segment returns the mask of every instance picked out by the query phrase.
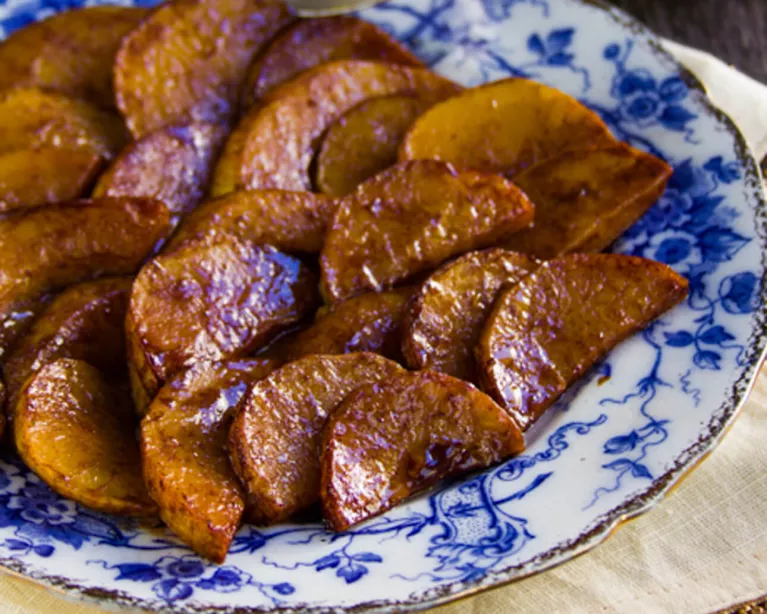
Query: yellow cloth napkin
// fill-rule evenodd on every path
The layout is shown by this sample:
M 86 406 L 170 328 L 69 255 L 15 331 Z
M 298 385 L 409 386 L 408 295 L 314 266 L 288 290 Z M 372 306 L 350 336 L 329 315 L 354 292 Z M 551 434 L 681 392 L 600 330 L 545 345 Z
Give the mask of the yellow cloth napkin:
M 767 593 L 767 371 L 765 367 L 742 414 L 718 449 L 663 502 L 651 511 L 619 529 L 613 537 L 584 556 L 537 576 L 440 608 L 437 614 L 580 613 L 596 612 L 698 614 L 711 612 Z M 730 114 L 739 125 L 759 157 L 767 155 L 767 88 L 705 54 L 669 42 L 667 46 L 705 82 L 714 102 Z M 103 610 L 85 603 L 73 603 L 28 581 L 0 575 L 0 614 L 94 614 Z

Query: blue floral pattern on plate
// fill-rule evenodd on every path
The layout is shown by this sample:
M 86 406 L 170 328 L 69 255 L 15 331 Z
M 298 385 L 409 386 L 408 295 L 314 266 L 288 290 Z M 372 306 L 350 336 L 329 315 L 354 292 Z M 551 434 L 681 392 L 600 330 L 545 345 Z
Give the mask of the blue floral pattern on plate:
M 710 106 L 697 83 L 657 46 L 652 36 L 615 11 L 571 0 L 392 0 L 361 13 L 399 38 L 438 71 L 468 85 L 511 76 L 531 77 L 561 88 L 597 111 L 619 138 L 666 159 L 676 170 L 659 203 L 618 241 L 613 249 L 664 261 L 691 279 L 690 300 L 618 348 L 560 401 L 532 434 L 528 453 L 487 472 L 454 481 L 349 532 L 336 536 L 318 524 L 288 525 L 264 529 L 248 526 L 239 531 L 226 564 L 219 568 L 199 559 L 162 528 L 94 514 L 56 496 L 10 454 L 0 459 L 0 563 L 48 583 L 127 604 L 187 611 L 214 608 L 286 609 L 306 607 L 321 610 L 362 604 L 405 607 L 445 600 L 477 586 L 488 586 L 553 565 L 599 542 L 622 516 L 641 512 L 662 496 L 684 470 L 715 444 L 743 400 L 765 346 L 762 294 L 765 211 L 756 165 L 728 120 Z M 64 8 L 102 3 L 96 0 L 0 0 L 0 36 Z M 127 0 L 120 4 L 154 4 Z

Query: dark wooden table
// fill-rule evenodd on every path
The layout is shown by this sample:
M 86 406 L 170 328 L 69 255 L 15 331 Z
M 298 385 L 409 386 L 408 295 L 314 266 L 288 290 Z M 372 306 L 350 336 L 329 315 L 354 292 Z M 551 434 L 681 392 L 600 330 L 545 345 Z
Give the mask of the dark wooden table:
M 610 0 L 615 4 L 643 22 L 659 34 L 679 42 L 708 51 L 762 82 L 767 83 L 767 0 Z

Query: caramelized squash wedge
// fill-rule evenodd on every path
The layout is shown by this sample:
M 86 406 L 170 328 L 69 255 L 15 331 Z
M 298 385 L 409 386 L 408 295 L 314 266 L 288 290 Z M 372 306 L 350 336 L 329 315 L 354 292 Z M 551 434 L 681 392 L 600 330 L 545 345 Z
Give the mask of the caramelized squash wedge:
M 236 110 L 237 98 L 252 58 L 258 49 L 293 18 L 280 0 L 168 0 L 157 9 L 141 25 L 124 38 L 115 62 L 114 81 L 117 103 L 134 138 L 139 138 L 163 126 L 202 122 L 224 125 L 231 120 Z
M 133 286 L 127 322 L 129 360 L 147 395 L 135 399 L 140 412 L 145 409 L 145 401 L 152 398 L 162 384 L 175 374 L 201 361 L 214 361 L 242 357 L 253 352 L 316 308 L 318 303 L 315 277 L 300 260 L 285 254 L 268 245 L 258 245 L 230 236 L 221 236 L 215 241 L 205 244 L 191 243 L 173 252 L 157 256 L 141 270 Z
M 490 398 L 466 382 L 436 372 L 421 371 L 414 373 L 404 372 L 358 388 L 331 414 L 324 432 L 321 463 L 321 495 L 324 517 L 335 531 L 344 531 L 356 524 L 383 512 L 443 479 L 467 471 L 487 467 L 524 450 L 524 441 L 518 425 Z
M 535 226 L 514 235 L 506 244 L 507 248 L 545 259 L 550 259 L 566 253 L 600 251 L 612 244 L 658 200 L 671 176 L 672 168 L 662 160 L 621 143 L 606 147 L 568 152 L 540 163 L 515 176 L 514 181 L 536 205 Z
M 274 39 L 252 65 L 243 88 L 241 106 L 245 112 L 278 86 L 293 79 L 303 72 L 324 63 L 346 59 L 352 59 L 384 62 L 419 67 L 423 64 L 399 43 L 375 25 L 352 16 L 337 16 L 328 18 L 302 19 Z
M 268 525 L 283 521 L 319 500 L 320 457 L 322 432 L 328 417 L 350 392 L 364 384 L 388 378 L 402 370 L 398 364 L 373 354 L 357 353 L 334 356 L 311 356 L 288 364 L 253 386 L 231 427 L 229 445 L 233 466 L 245 488 L 254 523 Z
M 497 297 L 504 288 L 514 285 L 537 267 L 539 263 L 526 255 L 501 249 L 494 248 L 483 251 L 469 253 L 445 265 L 436 271 L 422 284 L 410 303 L 404 319 L 402 341 L 403 352 L 409 368 L 434 370 L 475 383 L 478 375 L 474 359 L 474 350 Z
M 74 284 L 105 276 L 134 274 L 169 230 L 168 211 L 162 203 L 147 199 L 123 198 L 85 200 L 51 205 L 0 220 L 0 357 L 7 353 L 29 324 L 30 314 L 39 312 L 47 295 Z
M 317 166 L 316 185 L 321 192 L 334 196 L 345 196 L 366 180 L 395 164 L 402 140 L 415 119 L 432 105 L 431 101 L 405 96 L 391 96 L 371 99 L 359 105 L 347 113 L 329 128 L 317 156 Z
M 211 124 L 196 123 L 185 126 L 161 128 L 130 144 L 114 161 L 110 167 L 101 177 L 94 191 L 94 196 L 120 197 L 124 196 L 145 197 L 162 201 L 168 207 L 173 225 L 194 209 L 206 195 L 214 164 L 227 133 L 225 128 Z
M 85 194 L 95 182 L 105 162 L 98 154 L 85 150 L 70 149 L 43 146 L 0 154 L 0 215 L 10 212 L 33 208 L 45 204 L 77 199 Z
M 441 100 L 459 91 L 459 86 L 425 69 L 398 65 L 349 60 L 329 63 L 310 70 L 274 91 L 265 104 L 257 106 L 243 118 L 236 132 L 247 134 L 240 152 L 232 148 L 239 143 L 236 139 L 227 144 L 219 166 L 239 168 L 236 187 L 251 189 L 271 188 L 304 191 L 312 190 L 309 168 L 326 130 L 350 109 L 369 98 L 399 94 L 412 95 L 434 102 Z
M 93 6 L 58 13 L 42 21 L 30 24 L 13 32 L 0 46 L 0 90 L 22 87 L 35 87 L 55 91 L 86 100 L 104 108 L 115 108 L 115 102 L 112 84 L 112 72 L 115 58 L 123 37 L 133 30 L 150 13 L 149 9 L 117 6 Z
M 611 144 L 615 142 L 608 129 L 599 116 L 565 93 L 545 85 L 522 78 L 511 78 L 473 88 L 449 100 L 434 106 L 417 120 L 405 138 L 400 153 L 401 160 L 430 158 L 449 162 L 460 168 L 505 174 L 510 177 L 530 166 L 568 150 Z
M 355 192 L 341 201 L 327 233 L 321 254 L 322 292 L 327 301 L 333 303 L 365 291 L 381 291 L 424 271 L 432 270 L 448 259 L 464 252 L 493 245 L 530 224 L 533 218 L 533 206 L 524 194 L 513 184 L 499 176 L 468 171 L 459 173 L 449 164 L 432 160 L 421 160 L 398 164 L 361 185 Z
M 546 263 L 500 296 L 488 320 L 477 349 L 483 386 L 525 429 L 529 428 L 566 389 L 618 343 L 640 330 L 684 299 L 688 292 L 688 281 L 664 264 L 632 256 L 613 254 L 572 254 Z
M 0 153 L 7 153 L 16 150 L 47 146 L 69 149 L 85 150 L 108 160 L 118 153 L 128 141 L 128 135 L 120 118 L 113 113 L 102 110 L 84 101 L 61 94 L 33 88 L 19 88 L 0 94 Z
M 402 363 L 401 341 L 403 316 L 409 299 L 414 290 L 411 286 L 384 292 L 364 294 L 347 300 L 319 312 L 314 323 L 305 329 L 278 341 L 272 351 L 288 360 L 294 360 L 303 356 L 324 354 L 328 355 L 358 352 L 369 352 L 381 355 Z
M 276 190 L 236 191 L 226 196 L 206 202 L 191 214 L 180 227 L 167 249 L 171 250 L 193 241 L 207 242 L 223 233 L 232 235 L 258 243 L 266 243 L 288 252 L 318 253 L 323 245 L 326 228 L 336 209 L 336 200 L 314 193 Z
M 258 359 L 235 362 L 200 363 L 172 380 L 161 389 L 141 423 L 141 444 L 143 471 L 149 494 L 158 506 L 161 519 L 187 544 L 199 554 L 217 563 L 223 562 L 235 533 L 239 527 L 245 510 L 244 493 L 232 469 L 226 447 L 227 435 L 236 410 L 251 384 L 268 375 L 278 364 L 272 361 Z
M 97 511 L 128 516 L 153 516 L 157 508 L 147 494 L 141 471 L 141 462 L 138 442 L 134 436 L 135 418 L 127 391 L 109 384 L 96 368 L 78 360 L 60 359 L 43 367 L 25 386 L 14 414 L 14 437 L 19 454 L 28 467 L 59 494 Z
M 54 298 L 41 313 L 4 363 L 4 373 L 8 391 L 9 413 L 11 418 L 19 394 L 26 381 L 43 366 L 61 358 L 69 358 L 82 360 L 96 367 L 108 378 L 114 380 L 124 380 L 126 375 L 124 325 L 132 279 L 128 277 L 102 279 L 72 286 Z

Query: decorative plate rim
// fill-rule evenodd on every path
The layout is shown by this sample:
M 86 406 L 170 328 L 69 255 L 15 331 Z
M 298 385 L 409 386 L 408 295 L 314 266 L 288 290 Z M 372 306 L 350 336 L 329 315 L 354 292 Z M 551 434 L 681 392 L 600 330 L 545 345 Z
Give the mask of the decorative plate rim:
M 562 543 L 524 563 L 499 571 L 489 571 L 479 582 L 458 581 L 432 589 L 416 597 L 370 601 L 347 607 L 301 605 L 253 607 L 184 604 L 174 605 L 154 605 L 120 590 L 82 586 L 64 577 L 38 572 L 17 558 L 0 557 L 0 573 L 36 584 L 71 602 L 85 602 L 103 607 L 136 609 L 147 612 L 170 613 L 188 612 L 196 614 L 206 612 L 241 614 L 271 613 L 278 614 L 304 613 L 315 614 L 377 612 L 391 611 L 416 612 L 468 598 L 486 590 L 501 587 L 556 567 L 589 551 L 611 537 L 627 522 L 653 509 L 712 453 L 725 437 L 747 401 L 767 355 L 767 301 L 762 297 L 761 305 L 754 313 L 754 326 L 748 342 L 746 364 L 740 377 L 731 385 L 729 396 L 714 412 L 702 435 L 676 457 L 671 468 L 652 482 L 648 489 L 601 516 L 576 538 Z M 719 121 L 722 128 L 734 138 L 736 156 L 743 165 L 745 186 L 758 205 L 755 209 L 756 234 L 763 248 L 767 248 L 767 198 L 759 163 L 736 123 L 708 97 L 706 88 L 696 75 L 666 50 L 655 32 L 622 10 L 602 0 L 568 0 L 603 11 L 619 26 L 640 37 L 649 46 L 653 53 L 672 65 L 705 110 Z M 762 275 L 761 288 L 767 287 L 767 249 L 761 250 Z M 367 0 L 364 5 L 375 4 Z

